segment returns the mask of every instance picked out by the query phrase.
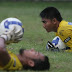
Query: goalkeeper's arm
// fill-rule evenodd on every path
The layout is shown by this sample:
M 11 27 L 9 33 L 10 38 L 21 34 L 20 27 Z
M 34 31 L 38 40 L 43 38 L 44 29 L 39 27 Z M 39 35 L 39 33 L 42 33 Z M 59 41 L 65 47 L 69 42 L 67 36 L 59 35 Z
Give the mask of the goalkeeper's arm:
M 0 39 L 0 66 L 3 67 L 6 65 L 7 65 L 11 58 L 6 49 L 5 39 L 1 38 Z

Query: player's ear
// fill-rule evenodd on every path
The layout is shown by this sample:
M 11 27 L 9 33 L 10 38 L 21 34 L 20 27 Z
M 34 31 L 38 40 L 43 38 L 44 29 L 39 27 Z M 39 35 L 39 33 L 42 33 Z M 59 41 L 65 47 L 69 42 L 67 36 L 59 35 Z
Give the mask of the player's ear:
M 53 24 L 56 24 L 57 20 L 58 19 L 54 18 L 52 20 Z
M 35 64 L 33 60 L 29 60 L 28 63 L 29 66 L 34 67 Z

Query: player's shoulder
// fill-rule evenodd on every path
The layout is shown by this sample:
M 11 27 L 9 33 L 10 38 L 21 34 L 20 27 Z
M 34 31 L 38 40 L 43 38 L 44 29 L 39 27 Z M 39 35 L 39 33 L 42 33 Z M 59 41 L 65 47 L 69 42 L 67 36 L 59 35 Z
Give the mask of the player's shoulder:
M 69 21 L 62 20 L 59 25 L 58 29 L 61 30 L 67 30 L 72 29 L 72 22 L 67 22 Z
M 17 55 L 8 49 L 7 50 L 11 58 L 15 58 L 18 59 Z
M 62 20 L 59 25 L 62 26 L 64 26 L 68 24 L 68 21 Z
M 70 27 L 68 26 L 72 26 L 72 22 L 67 22 L 69 21 L 62 20 L 59 25 L 60 26 L 65 26 L 63 27 L 67 26 Z

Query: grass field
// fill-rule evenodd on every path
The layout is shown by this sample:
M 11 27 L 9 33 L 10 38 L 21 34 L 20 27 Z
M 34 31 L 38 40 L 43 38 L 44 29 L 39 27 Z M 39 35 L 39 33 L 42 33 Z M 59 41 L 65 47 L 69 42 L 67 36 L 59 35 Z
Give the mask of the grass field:
M 11 2 L 13 3 L 6 2 L 8 3 L 0 3 L 0 22 L 4 19 L 10 17 L 16 17 L 22 21 L 24 26 L 25 31 L 24 34 L 23 40 L 17 44 L 12 44 L 8 46 L 9 50 L 10 48 L 14 48 L 10 50 L 15 53 L 18 53 L 18 51 L 20 48 L 24 48 L 29 49 L 33 48 L 38 51 L 39 51 L 48 56 L 50 61 L 51 67 L 49 71 L 42 71 L 45 72 L 72 72 L 72 53 L 60 52 L 54 52 L 46 51 L 46 44 L 48 40 L 51 41 L 55 35 L 53 32 L 49 33 L 46 32 L 42 26 L 41 20 L 39 16 L 39 14 L 45 7 L 49 6 L 53 6 L 57 8 L 58 8 L 61 13 L 63 18 L 68 21 L 72 21 L 72 2 L 16 2 L 18 3 L 14 2 L 16 3 Z M 17 72 L 43 72 L 41 71 L 29 71 L 31 70 L 25 71 L 26 70 L 22 71 L 14 71 Z

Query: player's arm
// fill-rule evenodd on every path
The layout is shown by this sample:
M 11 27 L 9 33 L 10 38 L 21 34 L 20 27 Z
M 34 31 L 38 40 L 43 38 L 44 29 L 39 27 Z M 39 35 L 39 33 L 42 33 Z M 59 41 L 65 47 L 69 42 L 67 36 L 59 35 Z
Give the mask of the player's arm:
M 10 60 L 11 59 L 9 54 L 8 53 L 6 49 L 6 44 L 9 44 L 13 42 L 16 37 L 15 34 L 15 28 L 12 28 L 14 29 L 8 32 L 4 32 L 4 33 L 0 35 L 0 66 L 2 66 L 2 67 L 6 65 L 6 63 L 7 65 Z
M 2 66 L 2 67 L 6 65 L 6 63 L 7 65 L 10 60 L 10 56 L 7 51 L 6 48 L 5 40 L 2 38 L 0 38 L 0 66 Z

